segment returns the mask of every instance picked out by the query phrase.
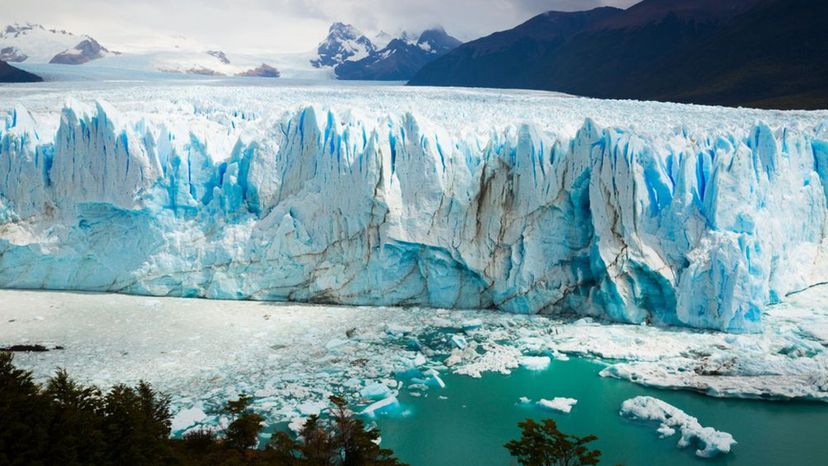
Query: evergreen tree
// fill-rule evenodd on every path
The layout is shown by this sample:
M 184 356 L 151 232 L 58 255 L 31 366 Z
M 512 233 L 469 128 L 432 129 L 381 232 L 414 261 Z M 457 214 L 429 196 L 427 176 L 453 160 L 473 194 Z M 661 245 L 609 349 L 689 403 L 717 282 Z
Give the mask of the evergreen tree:
M 44 393 L 51 405 L 52 410 L 49 431 L 50 444 L 45 453 L 47 464 L 64 464 L 95 465 L 104 464 L 106 444 L 102 426 L 103 411 L 102 395 L 98 388 L 85 386 L 72 380 L 64 369 L 60 369 L 47 383 Z
M 578 437 L 562 433 L 558 428 L 554 420 L 548 419 L 539 424 L 530 418 L 518 424 L 522 431 L 520 440 L 513 440 L 504 445 L 522 466 L 578 466 L 597 465 L 601 454 L 599 450 L 591 450 L 585 445 L 598 439 L 593 435 Z
M 12 353 L 0 352 L 0 465 L 25 465 L 42 463 L 42 452 L 48 447 L 49 441 L 48 425 L 50 407 L 46 398 L 41 396 L 39 387 L 33 382 L 31 372 L 14 368 Z
M 263 418 L 250 410 L 251 397 L 243 394 L 236 400 L 228 402 L 225 409 L 230 414 L 236 418 L 229 424 L 226 430 L 226 442 L 229 447 L 242 451 L 256 446 L 258 439 L 258 435 L 262 428 Z
M 309 416 L 299 434 L 301 441 L 292 439 L 287 433 L 278 433 L 272 438 L 268 449 L 273 452 L 274 457 L 288 465 L 339 466 L 394 466 L 403 465 L 394 455 L 391 450 L 379 448 L 379 434 L 377 430 L 366 430 L 363 421 L 355 417 L 347 407 L 347 403 L 341 397 L 331 396 L 330 400 L 334 406 L 331 412 L 330 422 L 324 422 L 317 416 Z

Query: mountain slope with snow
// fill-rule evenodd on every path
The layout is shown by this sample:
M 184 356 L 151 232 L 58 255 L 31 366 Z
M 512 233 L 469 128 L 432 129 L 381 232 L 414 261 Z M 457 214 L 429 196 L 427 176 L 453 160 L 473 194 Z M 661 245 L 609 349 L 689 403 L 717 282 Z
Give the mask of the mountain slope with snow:
M 607 102 L 539 94 L 367 87 L 311 88 L 176 87 L 170 85 L 109 90 L 113 104 L 69 102 L 62 111 L 53 100 L 64 94 L 9 93 L 11 108 L 0 142 L 0 287 L 70 289 L 216 298 L 499 309 L 516 313 L 571 312 L 626 322 L 648 322 L 746 332 L 759 330 L 764 306 L 826 279 L 828 155 L 827 113 L 778 113 L 630 102 Z M 305 102 L 327 102 L 329 109 L 306 106 Z M 72 92 L 90 99 L 100 92 Z
M 448 34 L 441 28 L 427 30 L 414 38 L 406 37 L 391 40 L 385 47 L 359 60 L 347 60 L 335 67 L 335 73 L 339 79 L 354 80 L 388 80 L 405 81 L 411 78 L 425 65 L 444 55 L 459 46 L 461 42 Z
M 332 69 L 334 77 L 345 80 L 388 81 L 401 81 L 408 80 L 426 64 L 444 55 L 461 44 L 459 40 L 449 35 L 441 28 L 433 28 L 418 34 L 404 32 L 396 38 L 382 31 L 376 34 L 373 40 L 351 25 L 336 22 L 330 27 L 328 36 L 319 44 L 316 57 L 311 60 L 313 67 Z
M 9 25 L 0 31 L 0 59 L 10 62 L 44 63 L 80 64 L 99 58 L 107 56 L 110 52 L 91 37 L 84 35 L 77 35 L 63 30 L 49 29 L 41 25 L 28 23 L 23 25 L 19 24 Z
M 317 68 L 324 67 L 334 67 L 348 60 L 359 60 L 372 54 L 377 50 L 371 40 L 360 31 L 351 25 L 336 22 L 330 26 L 328 35 L 319 45 L 317 49 L 318 56 L 311 61 L 312 65 Z

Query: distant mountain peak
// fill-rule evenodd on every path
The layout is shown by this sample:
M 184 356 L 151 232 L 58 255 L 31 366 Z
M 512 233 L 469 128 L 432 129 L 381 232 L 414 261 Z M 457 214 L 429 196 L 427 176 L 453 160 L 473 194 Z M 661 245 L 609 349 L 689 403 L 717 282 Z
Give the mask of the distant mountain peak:
M 436 27 L 423 31 L 420 35 L 416 43 L 422 47 L 426 46 L 428 50 L 432 53 L 442 54 L 452 50 L 462 44 L 461 41 L 451 36 L 441 27 Z
M 230 61 L 224 52 L 219 50 L 210 50 L 206 52 L 207 54 L 214 57 L 224 64 L 228 64 L 232 63 Z
M 356 28 L 351 25 L 339 22 L 335 22 L 330 26 L 328 36 L 319 45 L 317 49 L 318 57 L 310 62 L 315 68 L 336 66 L 350 59 L 361 59 L 375 52 L 376 49 L 372 41 Z
M 40 24 L 28 23 L 16 23 L 0 28 L 0 59 L 13 62 L 75 64 L 81 64 L 107 55 L 111 52 L 90 36 L 46 27 Z
M 13 37 L 18 37 L 29 33 L 33 31 L 41 31 L 67 36 L 76 36 L 76 35 L 65 30 L 50 29 L 40 24 L 27 22 L 23 24 L 19 23 L 8 24 L 0 33 L 0 38 Z
M 340 79 L 365 80 L 406 80 L 413 76 L 422 66 L 454 49 L 463 42 L 451 36 L 441 27 L 434 27 L 418 33 L 407 31 L 402 33 L 396 38 L 392 39 L 383 47 L 370 53 L 365 57 L 357 60 L 353 59 L 346 60 L 335 67 L 336 76 Z
M 105 56 L 111 52 L 94 39 L 87 37 L 72 48 L 66 50 L 54 56 L 49 63 L 56 64 L 67 64 L 76 65 L 85 63 Z
M 237 74 L 237 76 L 246 77 L 276 78 L 280 78 L 281 74 L 278 69 L 263 62 L 261 65 L 257 67 Z

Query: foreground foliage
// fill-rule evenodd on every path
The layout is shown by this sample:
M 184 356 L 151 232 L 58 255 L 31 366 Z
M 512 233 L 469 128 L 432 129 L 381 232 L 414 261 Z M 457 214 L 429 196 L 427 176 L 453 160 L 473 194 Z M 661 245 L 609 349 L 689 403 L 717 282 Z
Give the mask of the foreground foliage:
M 530 418 L 517 424 L 522 431 L 520 440 L 513 440 L 505 444 L 511 455 L 516 458 L 519 464 L 526 466 L 577 466 L 598 465 L 601 454 L 600 450 L 590 450 L 586 445 L 598 439 L 593 435 L 579 437 L 563 433 L 558 429 L 554 419 L 545 419 L 541 425 Z
M 149 384 L 141 382 L 136 386 L 117 385 L 104 394 L 98 387 L 81 385 L 72 379 L 61 369 L 43 387 L 34 382 L 30 372 L 15 368 L 12 353 L 0 352 L 0 465 L 126 465 L 299 465 L 388 466 L 401 465 L 391 451 L 378 447 L 379 433 L 375 430 L 367 431 L 362 421 L 353 417 L 342 398 L 331 397 L 334 407 L 329 421 L 312 416 L 304 426 L 301 441 L 295 440 L 285 433 L 277 433 L 264 450 L 255 450 L 263 425 L 263 418 L 250 409 L 251 398 L 244 396 L 227 403 L 223 413 L 231 420 L 222 435 L 211 429 L 200 429 L 189 432 L 181 439 L 171 439 L 170 398 L 155 391 Z
M 276 433 L 267 448 L 274 452 L 277 458 L 285 464 L 296 465 L 359 465 L 388 466 L 403 465 L 394 456 L 391 450 L 378 447 L 379 433 L 376 429 L 367 430 L 360 419 L 353 417 L 353 413 L 348 410 L 345 400 L 332 395 L 330 399 L 334 406 L 330 420 L 326 422 L 315 416 L 309 416 L 300 433 L 301 441 L 295 440 L 283 432 Z

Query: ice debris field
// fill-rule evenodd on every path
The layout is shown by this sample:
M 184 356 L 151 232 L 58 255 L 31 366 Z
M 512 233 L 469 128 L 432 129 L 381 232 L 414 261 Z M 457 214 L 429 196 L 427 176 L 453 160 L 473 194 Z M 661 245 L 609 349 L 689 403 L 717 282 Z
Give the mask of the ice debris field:
M 740 332 L 758 332 L 766 306 L 828 279 L 825 241 L 828 186 L 828 126 L 825 112 L 774 112 L 651 103 L 590 100 L 546 93 L 359 86 L 234 86 L 215 84 L 56 83 L 0 88 L 0 108 L 8 112 L 0 131 L 0 287 L 106 291 L 147 295 L 473 309 L 490 308 L 520 314 L 567 312 L 629 323 L 647 322 Z
M 16 363 L 33 371 L 41 380 L 62 366 L 79 379 L 103 385 L 146 380 L 174 396 L 174 430 L 179 434 L 198 425 L 221 425 L 223 421 L 215 412 L 225 401 L 245 392 L 254 396 L 254 407 L 272 425 L 283 423 L 299 427 L 304 417 L 326 409 L 328 393 L 343 394 L 364 415 L 406 415 L 407 407 L 398 402 L 400 392 L 438 395 L 445 383 L 440 375 L 450 372 L 477 378 L 487 373 L 509 373 L 531 361 L 530 368 L 541 359 L 589 358 L 607 366 L 599 374 L 653 387 L 684 389 L 719 397 L 828 400 L 828 310 L 828 287 L 820 286 L 794 296 L 791 301 L 768 308 L 761 333 L 735 335 L 709 331 L 594 322 L 590 317 L 568 322 L 538 315 L 516 315 L 502 312 L 390 307 L 349 307 L 260 302 L 180 299 L 106 294 L 0 290 L 0 344 L 42 344 L 51 351 L 17 354 Z M 547 399 L 517 401 L 560 412 L 578 409 L 577 400 L 549 393 Z

